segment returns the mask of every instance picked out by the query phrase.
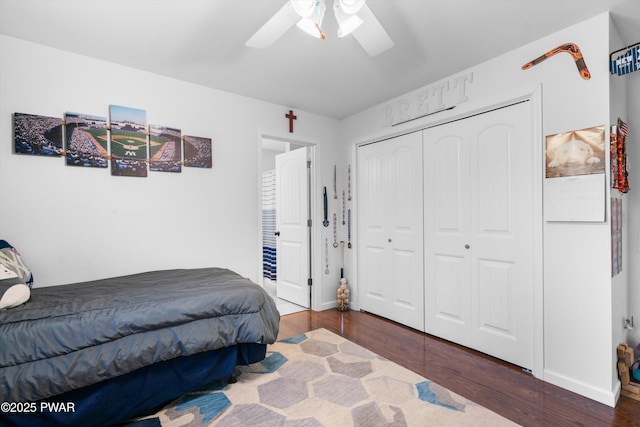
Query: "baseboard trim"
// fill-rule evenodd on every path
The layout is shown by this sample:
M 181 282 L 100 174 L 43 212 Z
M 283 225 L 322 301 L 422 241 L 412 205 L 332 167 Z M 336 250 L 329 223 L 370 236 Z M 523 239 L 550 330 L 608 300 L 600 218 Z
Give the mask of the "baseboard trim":
M 593 400 L 611 407 L 615 407 L 620 396 L 620 382 L 616 381 L 613 390 L 609 390 L 598 388 L 580 381 L 577 381 L 568 377 L 549 370 L 545 369 L 544 374 L 544 381 L 573 392 Z

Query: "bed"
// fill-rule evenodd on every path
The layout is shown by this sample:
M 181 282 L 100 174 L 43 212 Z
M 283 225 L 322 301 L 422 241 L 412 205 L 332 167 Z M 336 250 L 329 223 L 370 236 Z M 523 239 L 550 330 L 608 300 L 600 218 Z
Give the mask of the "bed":
M 275 342 L 279 326 L 279 314 L 273 300 L 261 287 L 229 270 L 218 268 L 203 268 L 156 271 L 60 286 L 33 288 L 28 302 L 13 308 L 0 310 L 0 403 L 7 402 L 0 413 L 0 424 L 21 426 L 38 425 L 56 426 L 61 425 L 105 426 L 116 424 L 158 408 L 188 391 L 193 391 L 215 380 L 230 376 L 238 364 L 254 363 L 265 358 L 267 344 Z

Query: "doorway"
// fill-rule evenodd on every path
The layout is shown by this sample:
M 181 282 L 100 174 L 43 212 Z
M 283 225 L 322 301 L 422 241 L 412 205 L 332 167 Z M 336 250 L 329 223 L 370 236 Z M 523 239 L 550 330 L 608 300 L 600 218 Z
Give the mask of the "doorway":
M 260 144 L 261 172 L 260 206 L 261 232 L 261 242 L 260 283 L 276 301 L 281 315 L 287 314 L 311 308 L 311 283 L 313 265 L 311 261 L 312 235 L 308 222 L 311 217 L 312 177 L 308 166 L 313 156 L 313 145 L 277 137 L 269 137 L 262 135 Z

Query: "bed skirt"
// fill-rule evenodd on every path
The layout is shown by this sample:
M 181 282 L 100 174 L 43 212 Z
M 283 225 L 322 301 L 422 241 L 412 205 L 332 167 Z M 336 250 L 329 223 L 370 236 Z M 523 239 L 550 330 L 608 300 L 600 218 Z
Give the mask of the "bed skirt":
M 28 411 L 33 409 L 33 413 L 8 414 L 4 411 L 0 417 L 0 426 L 20 427 L 61 426 L 105 426 L 120 425 L 131 418 L 155 412 L 166 404 L 187 393 L 201 388 L 214 381 L 232 375 L 236 365 L 245 365 L 257 362 L 265 358 L 267 344 L 257 344 L 245 343 L 161 362 L 136 370 L 130 373 L 79 389 L 74 390 L 28 405 Z M 62 404 L 55 408 L 52 402 Z M 53 407 L 54 411 L 46 410 Z

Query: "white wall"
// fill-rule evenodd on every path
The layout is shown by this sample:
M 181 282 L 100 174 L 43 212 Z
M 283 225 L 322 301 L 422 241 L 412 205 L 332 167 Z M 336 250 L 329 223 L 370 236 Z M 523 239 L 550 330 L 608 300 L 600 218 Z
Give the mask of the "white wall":
M 608 71 L 609 35 L 609 15 L 603 14 L 447 78 L 350 117 L 342 122 L 342 139 L 349 142 L 342 147 L 342 155 L 352 158 L 355 144 L 382 138 L 404 130 L 432 124 L 460 113 L 473 104 L 488 104 L 500 99 L 504 100 L 528 88 L 542 87 L 542 136 L 600 125 L 609 125 L 609 75 Z M 626 295 L 612 293 L 610 225 L 607 208 L 606 222 L 584 223 L 543 223 L 544 362 L 543 379 L 609 405 L 615 404 L 619 390 L 615 366 L 615 342 L 611 332 L 616 329 L 618 337 L 623 334 L 621 323 L 612 324 L 613 308 L 626 307 Z M 590 80 L 582 80 L 571 56 L 565 53 L 554 56 L 528 70 L 521 70 L 521 66 L 555 47 L 568 42 L 576 43 L 580 48 L 592 76 Z M 389 123 L 435 111 L 439 106 L 456 108 L 390 128 Z M 604 205 L 609 205 L 608 175 Z
M 260 270 L 259 229 L 260 133 L 288 135 L 288 121 L 284 116 L 289 108 L 227 93 L 0 35 L 0 236 L 17 247 L 34 273 L 36 286 L 47 286 L 157 269 L 209 266 L 230 268 L 256 281 Z M 62 118 L 66 111 L 107 117 L 110 103 L 147 110 L 147 122 L 179 128 L 186 134 L 213 138 L 213 169 L 184 168 L 181 174 L 150 172 L 148 178 L 112 177 L 108 169 L 67 167 L 63 159 L 13 154 L 12 114 L 18 112 Z M 295 132 L 290 137 L 312 140 L 318 144 L 318 159 L 322 166 L 321 175 L 329 177 L 337 139 L 338 121 L 296 110 Z M 327 300 L 336 300 L 332 283 L 325 295 Z

